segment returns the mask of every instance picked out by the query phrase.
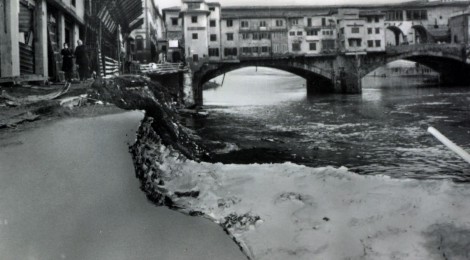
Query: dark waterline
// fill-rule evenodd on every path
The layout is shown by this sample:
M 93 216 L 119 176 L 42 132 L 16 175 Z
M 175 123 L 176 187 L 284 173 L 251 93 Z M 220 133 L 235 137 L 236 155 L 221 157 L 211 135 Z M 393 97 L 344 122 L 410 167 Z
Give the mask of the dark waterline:
M 215 160 L 230 163 L 279 162 L 289 161 L 314 167 L 331 165 L 336 166 L 345 166 L 360 174 L 383 174 L 399 178 L 403 177 L 424 178 L 451 178 L 458 181 L 470 181 L 470 167 L 426 132 L 427 127 L 434 126 L 456 143 L 470 151 L 470 88 L 444 88 L 421 86 L 419 79 L 407 79 L 408 86 L 403 86 L 403 80 L 391 79 L 387 82 L 377 78 L 365 78 L 363 95 L 330 95 L 306 97 L 303 79 L 287 74 L 265 69 L 255 72 L 252 68 L 226 75 L 224 87 L 204 92 L 206 107 L 211 113 L 208 118 L 198 120 L 195 125 L 198 133 L 205 139 L 224 142 L 237 149 L 229 153 L 221 153 Z

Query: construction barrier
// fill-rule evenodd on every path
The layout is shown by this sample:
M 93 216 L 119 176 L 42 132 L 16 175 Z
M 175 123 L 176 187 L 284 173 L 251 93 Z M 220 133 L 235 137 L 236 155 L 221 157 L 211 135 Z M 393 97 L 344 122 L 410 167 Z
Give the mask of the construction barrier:
M 105 78 L 113 77 L 114 76 L 119 74 L 119 63 L 118 61 L 106 56 L 105 57 L 104 63 L 105 67 L 104 69 L 105 73 Z

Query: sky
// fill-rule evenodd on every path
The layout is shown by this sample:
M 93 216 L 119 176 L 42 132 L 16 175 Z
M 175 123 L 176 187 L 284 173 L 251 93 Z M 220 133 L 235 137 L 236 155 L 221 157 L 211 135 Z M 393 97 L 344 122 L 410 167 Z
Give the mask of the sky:
M 396 3 L 410 1 L 408 0 L 324 0 L 322 1 L 306 0 L 247 0 L 221 0 L 217 1 L 206 1 L 209 2 L 219 2 L 223 6 L 235 6 L 252 5 L 250 6 L 259 5 L 326 5 L 349 4 L 369 4 L 373 3 L 377 4 L 384 3 Z M 164 8 L 174 6 L 181 6 L 181 0 L 156 0 L 160 8 Z

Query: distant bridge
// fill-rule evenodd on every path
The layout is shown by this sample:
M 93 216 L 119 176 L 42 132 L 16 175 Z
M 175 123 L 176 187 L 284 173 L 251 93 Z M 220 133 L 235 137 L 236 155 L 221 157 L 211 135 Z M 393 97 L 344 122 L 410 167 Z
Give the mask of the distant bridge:
M 243 67 L 256 66 L 273 68 L 283 70 L 305 78 L 307 82 L 307 93 L 324 93 L 328 92 L 345 93 L 361 93 L 361 78 L 374 70 L 390 62 L 403 59 L 423 64 L 440 73 L 441 84 L 448 85 L 463 85 L 470 84 L 470 78 L 469 51 L 462 44 L 416 44 L 413 45 L 388 46 L 384 52 L 333 53 L 314 55 L 293 55 L 258 57 L 242 57 L 235 61 L 206 61 L 192 68 L 194 99 L 197 105 L 202 105 L 202 85 L 211 79 L 223 74 Z

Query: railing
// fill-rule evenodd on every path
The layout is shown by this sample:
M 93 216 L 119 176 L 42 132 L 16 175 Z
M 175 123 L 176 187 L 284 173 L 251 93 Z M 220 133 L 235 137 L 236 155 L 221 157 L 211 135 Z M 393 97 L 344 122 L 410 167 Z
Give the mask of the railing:
M 464 46 L 460 44 L 439 44 L 433 43 L 435 44 L 421 44 L 405 45 L 391 46 L 387 46 L 386 49 L 387 54 L 399 54 L 413 52 L 438 52 L 444 54 L 442 55 L 447 55 L 461 57 Z
M 111 77 L 117 74 L 119 74 L 119 63 L 118 61 L 106 56 L 105 57 L 105 63 L 104 61 L 105 66 L 104 68 L 105 74 L 105 78 Z
M 149 63 L 151 64 L 141 64 L 140 67 L 140 72 L 145 74 L 146 73 L 166 74 L 171 73 L 175 73 L 180 71 L 184 69 L 183 63 L 163 63 L 159 64 L 153 63 Z

